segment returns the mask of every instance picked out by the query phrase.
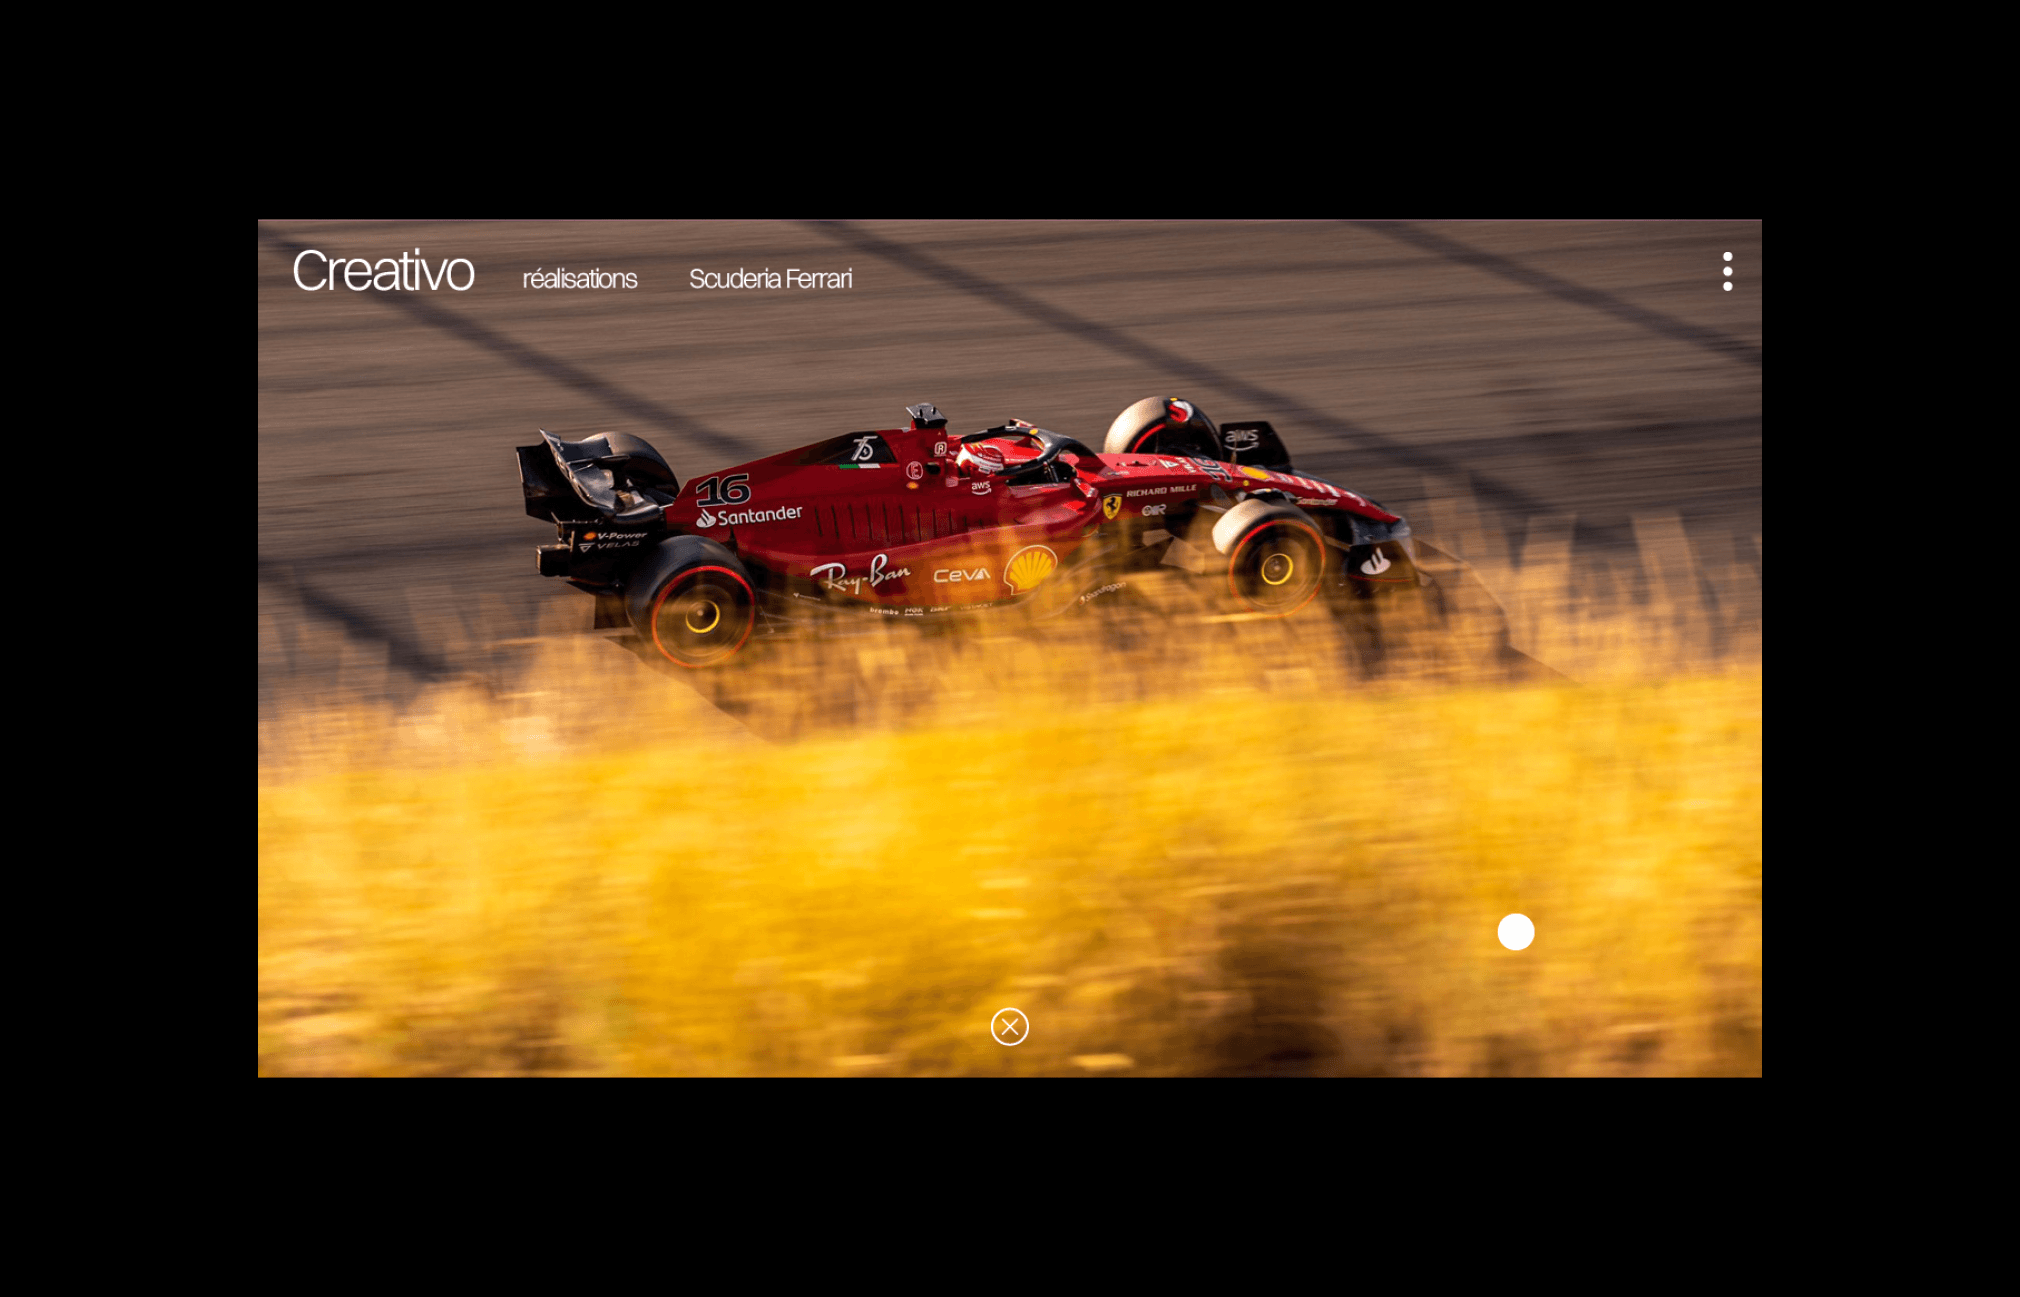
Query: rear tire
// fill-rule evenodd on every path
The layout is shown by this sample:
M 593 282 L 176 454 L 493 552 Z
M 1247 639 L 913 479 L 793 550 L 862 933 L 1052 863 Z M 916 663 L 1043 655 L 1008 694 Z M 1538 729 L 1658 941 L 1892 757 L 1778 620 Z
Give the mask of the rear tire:
M 744 647 L 756 625 L 757 601 L 754 586 L 742 564 L 721 544 L 704 538 L 681 536 L 668 539 L 632 575 L 626 597 L 628 617 L 642 638 L 667 660 L 687 669 L 700 669 L 724 663 Z
M 1229 589 L 1237 604 L 1247 611 L 1284 617 L 1302 608 L 1316 596 L 1325 576 L 1326 548 L 1320 526 L 1303 510 L 1277 502 L 1251 498 L 1229 509 L 1212 528 L 1214 548 L 1227 557 Z

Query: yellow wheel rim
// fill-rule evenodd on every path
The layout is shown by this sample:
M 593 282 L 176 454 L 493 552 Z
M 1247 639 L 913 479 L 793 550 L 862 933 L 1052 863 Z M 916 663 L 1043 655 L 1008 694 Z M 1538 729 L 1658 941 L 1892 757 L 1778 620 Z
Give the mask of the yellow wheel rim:
M 1262 564 L 1261 575 L 1266 584 L 1274 587 L 1283 585 L 1290 580 L 1295 570 L 1294 560 L 1287 554 L 1278 552 L 1267 557 Z
M 720 623 L 722 615 L 720 607 L 712 601 L 704 600 L 688 610 L 685 616 L 685 624 L 689 632 L 698 635 L 706 634 L 715 629 Z

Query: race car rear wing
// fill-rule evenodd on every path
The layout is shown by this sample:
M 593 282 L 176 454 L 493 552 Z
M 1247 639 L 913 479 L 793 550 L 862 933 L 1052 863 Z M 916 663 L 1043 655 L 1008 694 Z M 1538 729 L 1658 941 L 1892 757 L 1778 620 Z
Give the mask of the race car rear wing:
M 542 444 L 516 448 L 528 516 L 557 523 L 586 522 L 638 525 L 658 520 L 680 491 L 678 480 L 659 453 L 643 439 L 619 433 L 600 434 L 577 442 L 567 442 L 541 429 Z

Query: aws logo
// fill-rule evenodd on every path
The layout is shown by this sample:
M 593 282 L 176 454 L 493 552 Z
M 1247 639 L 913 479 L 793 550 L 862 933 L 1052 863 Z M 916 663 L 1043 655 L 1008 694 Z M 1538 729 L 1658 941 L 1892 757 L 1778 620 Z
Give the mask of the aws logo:
M 1121 497 L 1117 495 L 1109 495 L 1102 500 L 1102 511 L 1105 519 L 1113 521 L 1118 516 L 1123 502 Z
M 1034 589 L 1057 569 L 1058 558 L 1055 552 L 1043 545 L 1031 545 L 1016 552 L 1004 567 L 1003 578 L 1015 593 L 1022 594 Z

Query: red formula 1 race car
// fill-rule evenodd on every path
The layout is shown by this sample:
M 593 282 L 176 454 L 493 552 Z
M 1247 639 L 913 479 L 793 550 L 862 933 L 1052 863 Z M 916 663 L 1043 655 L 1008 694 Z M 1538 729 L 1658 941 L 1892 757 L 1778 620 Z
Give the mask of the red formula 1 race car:
M 1293 470 L 1279 437 L 1266 421 L 1216 425 L 1190 400 L 1154 396 L 1131 405 L 1112 424 L 1100 450 L 1020 420 L 961 437 L 932 405 L 909 407 L 909 428 L 855 432 L 725 469 L 682 485 L 661 455 L 641 438 L 610 432 L 571 443 L 543 431 L 541 444 L 517 448 L 527 514 L 557 526 L 559 543 L 538 548 L 538 570 L 596 596 L 596 627 L 630 626 L 665 658 L 685 668 L 713 667 L 734 657 L 753 636 L 848 610 L 921 619 L 1022 607 L 1037 617 L 1063 613 L 1126 587 L 1131 573 L 1169 567 L 1192 573 L 1234 612 L 1287 617 L 1323 594 L 1363 599 L 1421 584 L 1408 523 L 1354 491 Z

